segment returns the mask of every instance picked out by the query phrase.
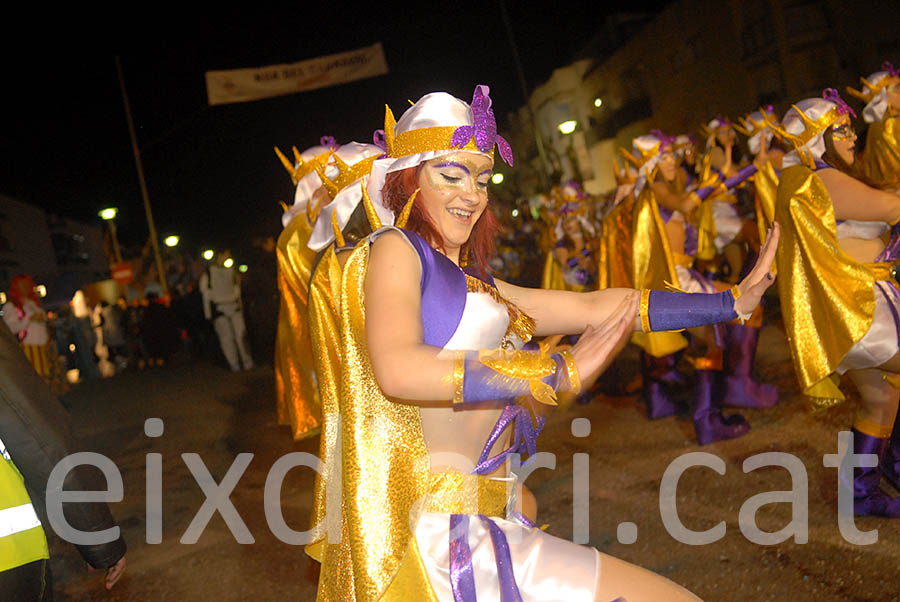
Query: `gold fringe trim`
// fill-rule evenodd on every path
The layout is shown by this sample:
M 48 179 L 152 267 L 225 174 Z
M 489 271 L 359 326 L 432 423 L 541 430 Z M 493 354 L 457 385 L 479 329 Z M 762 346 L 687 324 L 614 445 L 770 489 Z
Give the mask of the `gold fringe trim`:
M 506 306 L 509 317 L 509 325 L 506 332 L 507 337 L 513 332 L 524 342 L 530 341 L 534 334 L 536 324 L 534 319 L 525 313 L 516 305 L 501 295 L 497 289 L 477 278 L 466 274 L 467 291 L 475 293 L 487 293 L 497 302 Z

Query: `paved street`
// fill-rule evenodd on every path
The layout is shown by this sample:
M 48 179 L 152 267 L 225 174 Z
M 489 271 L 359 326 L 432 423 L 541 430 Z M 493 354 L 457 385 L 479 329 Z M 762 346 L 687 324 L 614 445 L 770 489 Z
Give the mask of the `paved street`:
M 681 583 L 708 601 L 830 601 L 900 600 L 900 523 L 870 518 L 856 519 L 858 529 L 880 531 L 876 545 L 858 546 L 845 542 L 838 528 L 836 469 L 823 467 L 823 455 L 837 452 L 837 432 L 852 424 L 853 401 L 816 418 L 803 411 L 783 334 L 771 326 L 763 332 L 757 369 L 767 381 L 781 385 L 783 401 L 774 410 L 745 412 L 754 429 L 745 437 L 700 448 L 693 441 L 693 427 L 687 416 L 649 422 L 635 397 L 607 398 L 554 411 L 539 441 L 539 449 L 556 454 L 555 470 L 539 469 L 527 481 L 539 501 L 539 520 L 558 536 L 571 537 L 573 509 L 572 477 L 573 453 L 589 454 L 590 492 L 590 542 L 602 551 L 649 568 Z M 73 547 L 56 540 L 51 543 L 57 596 L 59 601 L 102 600 L 156 601 L 161 600 L 314 600 L 318 566 L 299 549 L 280 542 L 269 532 L 263 510 L 263 486 L 269 468 L 277 458 L 292 451 L 318 452 L 318 438 L 293 444 L 286 428 L 275 425 L 273 373 L 267 367 L 237 375 L 207 363 L 186 363 L 81 385 L 62 399 L 73 415 L 76 432 L 91 449 L 112 457 L 123 474 L 125 499 L 112 505 L 129 545 L 127 574 L 112 592 L 101 591 L 101 574 L 88 572 Z M 740 507 L 755 494 L 792 488 L 788 470 L 772 466 L 744 473 L 742 463 L 758 453 L 788 451 L 802 461 L 809 481 L 808 543 L 754 544 L 742 535 L 738 522 Z M 197 452 L 218 482 L 239 453 L 248 452 L 255 456 L 230 497 L 256 541 L 244 546 L 236 542 L 220 515 L 215 515 L 195 545 L 178 542 L 205 498 L 180 454 Z M 726 535 L 715 543 L 696 547 L 677 542 L 662 523 L 659 501 L 660 479 L 671 462 L 688 452 L 707 451 L 725 462 L 724 476 L 704 467 L 689 468 L 680 479 L 676 509 L 686 528 L 699 531 L 725 521 Z M 145 453 L 163 454 L 164 541 L 153 545 L 145 543 Z M 313 478 L 310 470 L 296 469 L 285 479 L 282 496 L 285 519 L 294 530 L 306 529 Z M 763 505 L 756 516 L 760 528 L 774 533 L 792 520 L 789 503 Z M 626 378 L 637 371 L 637 354 L 630 347 L 613 367 Z M 148 438 L 143 431 L 145 418 L 160 417 L 166 426 L 161 438 Z M 637 540 L 632 544 L 619 543 L 617 529 L 626 520 L 637 525 Z M 572 436 L 572 419 L 589 418 L 592 432 L 585 439 Z

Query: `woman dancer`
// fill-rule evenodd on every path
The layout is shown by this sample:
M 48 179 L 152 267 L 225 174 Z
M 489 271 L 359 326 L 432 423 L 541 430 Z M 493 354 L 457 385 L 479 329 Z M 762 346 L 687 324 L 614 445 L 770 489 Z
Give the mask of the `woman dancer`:
M 865 139 L 865 148 L 861 150 L 860 169 L 867 178 L 881 186 L 900 187 L 900 121 L 897 116 L 900 112 L 900 69 L 895 68 L 890 62 L 884 62 L 881 71 L 872 74 L 866 78 L 861 78 L 862 87 L 861 92 L 847 86 L 847 91 L 866 103 L 862 111 L 864 121 L 869 124 Z
M 387 215 L 408 229 L 381 228 L 357 245 L 344 267 L 340 290 L 342 383 L 340 394 L 340 499 L 341 517 L 333 560 L 322 565 L 319 599 L 398 600 L 469 600 L 486 599 L 535 600 L 688 600 L 697 598 L 662 577 L 578 545 L 551 536 L 520 519 L 506 458 L 515 451 L 534 451 L 535 428 L 528 410 L 512 401 L 527 394 L 551 405 L 556 392 L 579 389 L 579 380 L 589 383 L 606 366 L 632 329 L 667 330 L 731 319 L 751 311 L 773 279 L 767 274 L 777 240 L 777 227 L 760 263 L 739 287 L 713 296 L 620 289 L 583 293 L 520 288 L 488 277 L 485 270 L 495 229 L 487 198 L 495 144 L 504 160 L 513 161 L 508 144 L 497 134 L 487 86 L 477 86 L 471 105 L 442 92 L 425 95 L 396 122 L 388 110 L 385 127 L 388 158 L 376 161 L 364 191 L 371 214 Z M 533 334 L 568 334 L 583 333 L 573 352 L 547 355 L 517 350 Z M 512 438 L 504 429 L 515 423 Z
M 776 204 L 776 220 L 784 226 L 783 241 L 777 255 L 782 310 L 796 371 L 805 393 L 824 406 L 844 398 L 838 386 L 839 374 L 848 373 L 863 400 L 853 425 L 855 454 L 876 454 L 881 460 L 881 469 L 894 485 L 900 485 L 900 438 L 896 432 L 891 439 L 900 393 L 892 384 L 900 370 L 898 339 L 900 296 L 890 274 L 900 246 L 896 228 L 889 245 L 882 240 L 900 220 L 900 196 L 871 187 L 854 177 L 854 152 L 856 137 L 849 118 L 853 112 L 833 89 L 826 90 L 822 98 L 802 99 L 785 114 L 782 127 L 770 125 L 776 133 L 794 147 L 784 158 Z M 855 514 L 900 517 L 900 499 L 893 499 L 879 489 L 880 473 L 878 466 L 854 468 L 852 476 L 842 474 L 842 484 L 853 488 Z

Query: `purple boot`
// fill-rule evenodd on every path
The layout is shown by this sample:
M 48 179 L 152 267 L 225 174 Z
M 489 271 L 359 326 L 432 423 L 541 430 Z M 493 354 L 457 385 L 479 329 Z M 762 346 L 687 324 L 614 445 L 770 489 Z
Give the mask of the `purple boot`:
M 893 430 L 883 458 L 880 465 L 882 473 L 887 479 L 896 489 L 900 490 L 900 424 L 900 420 L 895 419 Z
M 854 514 L 879 516 L 894 518 L 900 517 L 900 498 L 892 498 L 878 487 L 882 476 L 879 466 L 873 467 L 854 467 L 852 484 L 854 500 Z M 882 462 L 890 439 L 876 437 L 862 433 L 853 428 L 853 448 L 855 454 L 875 454 Z
M 724 405 L 732 407 L 758 409 L 772 408 L 778 401 L 778 391 L 776 387 L 768 384 L 761 383 L 753 378 L 752 371 L 760 329 L 738 324 L 729 324 L 725 358 L 725 384 Z
M 726 417 L 722 413 L 720 405 L 716 400 L 719 396 L 721 390 L 717 383 L 722 372 L 710 370 L 695 370 L 695 390 L 693 414 L 693 418 L 698 444 L 704 445 L 717 441 L 739 437 L 749 430 L 750 426 L 742 415 L 735 413 Z
M 678 358 L 674 355 L 670 355 L 659 358 L 653 356 L 641 350 L 641 365 L 643 381 L 642 395 L 647 406 L 648 416 L 651 420 L 665 418 L 673 415 L 679 410 L 679 404 L 673 400 L 669 391 L 669 386 L 667 379 L 673 373 L 678 374 L 674 367 Z

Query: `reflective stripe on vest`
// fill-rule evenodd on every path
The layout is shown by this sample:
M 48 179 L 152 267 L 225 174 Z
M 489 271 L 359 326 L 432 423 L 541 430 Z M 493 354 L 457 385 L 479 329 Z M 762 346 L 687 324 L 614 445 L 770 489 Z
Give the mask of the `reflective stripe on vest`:
M 41 524 L 31 503 L 0 510 L 0 538 L 6 537 L 13 534 L 28 530 L 41 525 Z
M 0 440 L 0 497 L 0 572 L 49 557 L 46 537 L 24 484 L 24 480 L 11 458 L 4 444 Z

